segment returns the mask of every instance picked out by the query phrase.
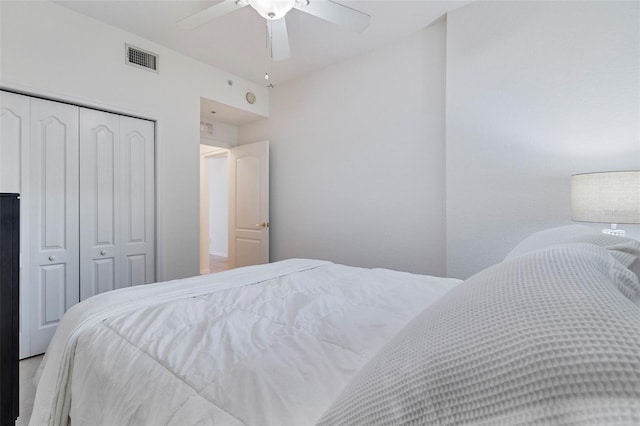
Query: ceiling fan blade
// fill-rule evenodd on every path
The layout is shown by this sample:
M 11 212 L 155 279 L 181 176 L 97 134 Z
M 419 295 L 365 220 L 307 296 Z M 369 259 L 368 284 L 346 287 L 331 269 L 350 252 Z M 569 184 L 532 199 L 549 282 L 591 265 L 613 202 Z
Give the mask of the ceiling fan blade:
M 271 20 L 267 22 L 267 28 L 268 26 L 271 42 L 271 51 L 272 59 L 278 61 L 288 59 L 290 56 L 290 49 L 287 28 L 285 18 L 283 18 L 276 20 Z
M 369 25 L 370 15 L 335 2 L 328 0 L 309 0 L 308 5 L 299 5 L 293 6 L 297 9 L 338 25 L 346 26 L 359 33 L 363 32 Z
M 248 5 L 248 2 L 238 2 L 235 0 L 225 0 L 220 3 L 214 5 L 177 22 L 177 26 L 182 29 L 191 30 L 203 25 L 210 21 L 227 14 L 247 5 Z

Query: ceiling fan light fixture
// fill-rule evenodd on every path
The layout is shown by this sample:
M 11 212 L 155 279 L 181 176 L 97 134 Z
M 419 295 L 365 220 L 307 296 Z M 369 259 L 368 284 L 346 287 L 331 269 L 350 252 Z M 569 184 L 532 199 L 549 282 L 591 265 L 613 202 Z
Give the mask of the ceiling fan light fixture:
M 249 4 L 264 18 L 270 20 L 275 20 L 283 18 L 294 6 L 296 4 L 296 0 L 249 0 Z

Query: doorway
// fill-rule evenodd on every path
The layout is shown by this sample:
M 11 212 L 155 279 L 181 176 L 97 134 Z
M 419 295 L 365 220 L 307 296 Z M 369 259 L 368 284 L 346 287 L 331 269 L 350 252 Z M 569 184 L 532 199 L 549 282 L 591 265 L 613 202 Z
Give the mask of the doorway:
M 228 256 L 228 165 L 228 150 L 207 145 L 200 145 L 200 228 L 201 232 L 200 239 L 200 273 L 205 274 L 223 271 L 229 269 Z
M 199 268 L 201 275 L 237 267 L 266 263 L 269 261 L 269 166 L 268 141 L 264 141 L 238 146 L 239 126 L 267 118 L 250 112 L 204 98 L 200 98 L 200 240 Z

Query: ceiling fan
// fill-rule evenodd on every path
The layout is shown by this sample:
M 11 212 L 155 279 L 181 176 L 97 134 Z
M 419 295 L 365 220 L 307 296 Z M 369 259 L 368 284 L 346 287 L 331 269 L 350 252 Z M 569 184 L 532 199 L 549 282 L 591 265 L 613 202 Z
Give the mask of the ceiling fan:
M 290 51 L 285 16 L 291 9 L 296 9 L 332 23 L 348 27 L 359 33 L 365 30 L 369 26 L 370 15 L 329 0 L 225 0 L 221 2 L 181 20 L 176 24 L 183 29 L 194 29 L 212 20 L 249 5 L 267 20 L 269 35 L 271 42 L 271 55 L 273 60 L 283 60 L 290 57 Z

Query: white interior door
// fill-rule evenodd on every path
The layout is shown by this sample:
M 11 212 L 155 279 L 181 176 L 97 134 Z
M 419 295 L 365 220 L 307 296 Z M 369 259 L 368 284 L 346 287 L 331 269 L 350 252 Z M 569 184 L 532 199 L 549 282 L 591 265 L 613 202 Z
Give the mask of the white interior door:
M 21 194 L 20 339 L 20 359 L 45 352 L 62 315 L 79 300 L 112 289 L 155 281 L 155 134 L 153 122 L 116 115 L 0 91 L 0 192 L 17 192 Z
M 21 251 L 20 278 L 20 325 L 19 338 L 20 344 L 19 355 L 21 359 L 30 356 L 29 307 L 29 285 L 30 280 L 29 257 L 29 216 L 30 208 L 29 185 L 30 121 L 30 101 L 29 97 L 6 92 L 0 92 L 0 192 L 15 193 L 21 193 L 20 245 Z
M 117 115 L 89 109 L 81 108 L 80 113 L 80 290 L 80 300 L 84 300 L 91 296 L 118 288 L 117 272 L 121 267 L 122 260 L 119 252 L 120 244 L 120 226 L 119 213 L 121 208 L 119 195 L 121 174 L 118 169 L 120 164 L 119 119 Z
M 121 251 L 123 264 L 119 280 L 121 284 L 116 287 L 124 287 L 155 282 L 155 124 L 151 121 L 121 116 L 120 120 L 121 166 L 117 169 L 121 176 L 120 194 L 122 199 L 120 212 L 122 247 Z
M 80 261 L 81 275 L 81 301 L 94 295 L 115 289 L 153 282 L 155 278 L 154 174 L 154 122 L 88 109 L 80 109 L 80 202 L 81 212 L 80 225 L 81 257 Z
M 269 141 L 264 141 L 229 149 L 229 268 L 269 263 Z
M 30 219 L 31 234 L 30 238 L 31 270 L 30 285 L 31 315 L 31 354 L 37 354 L 45 351 L 59 321 L 66 310 L 79 301 L 79 244 L 78 145 L 78 107 L 39 99 L 31 99 L 31 121 L 30 190 L 31 194 Z
M 21 191 L 21 181 L 23 177 L 21 173 L 22 167 L 21 159 L 23 154 L 30 151 L 21 149 L 29 144 L 29 109 L 30 107 L 29 98 L 24 96 L 6 92 L 0 92 L 0 192 L 11 193 L 17 193 Z

